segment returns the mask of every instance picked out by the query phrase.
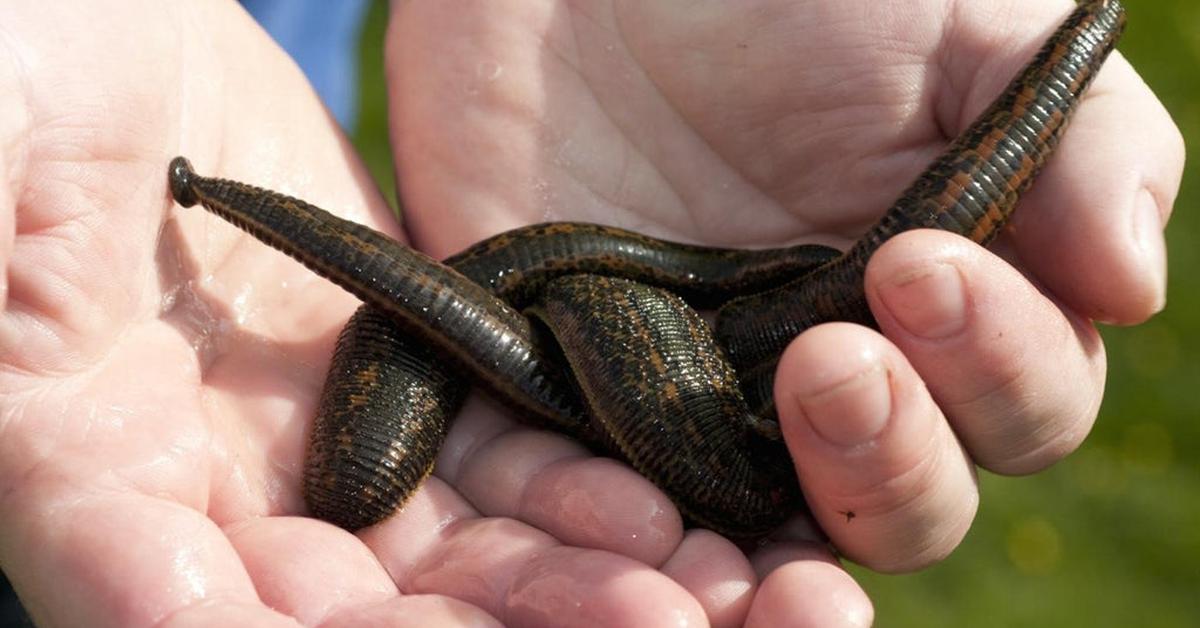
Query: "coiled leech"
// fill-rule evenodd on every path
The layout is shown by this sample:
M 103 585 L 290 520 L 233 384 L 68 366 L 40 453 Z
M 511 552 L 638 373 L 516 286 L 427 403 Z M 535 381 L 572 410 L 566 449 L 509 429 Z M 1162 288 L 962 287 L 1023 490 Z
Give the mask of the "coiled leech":
M 742 536 L 767 532 L 800 505 L 794 473 L 781 473 L 780 460 L 787 460 L 775 426 L 744 410 L 730 412 L 729 397 L 741 398 L 732 371 L 713 373 L 714 356 L 719 354 L 708 327 L 676 296 L 641 286 L 631 290 L 656 316 L 628 318 L 602 342 L 614 351 L 606 369 L 626 360 L 625 372 L 633 372 L 652 350 L 619 351 L 642 338 L 679 338 L 685 325 L 693 343 L 675 345 L 666 362 L 682 365 L 705 364 L 705 370 L 679 367 L 655 372 L 658 381 L 670 381 L 691 416 L 677 423 L 658 423 L 660 443 L 667 445 L 672 425 L 682 434 L 703 418 L 722 416 L 713 445 L 725 453 L 696 459 L 669 457 L 652 444 L 633 447 L 627 433 L 653 420 L 645 404 L 637 414 L 610 408 L 559 417 L 556 409 L 581 407 L 573 385 L 555 370 L 557 349 L 539 345 L 527 320 L 479 286 L 479 282 L 518 302 L 536 293 L 596 297 L 589 310 L 605 306 L 604 297 L 585 290 L 549 290 L 563 274 L 600 279 L 586 271 L 607 272 L 668 285 L 703 303 L 715 303 L 736 293 L 772 284 L 835 257 L 838 251 L 813 244 L 765 251 L 741 251 L 672 243 L 609 227 L 577 223 L 530 226 L 493 237 L 451 258 L 451 269 L 372 230 L 337 217 L 303 201 L 241 183 L 197 175 L 185 158 L 171 162 L 171 188 L 181 205 L 199 203 L 362 298 L 366 302 L 343 331 L 318 406 L 305 471 L 305 498 L 316 515 L 350 528 L 368 525 L 403 501 L 430 470 L 462 393 L 446 370 L 436 365 L 447 357 L 484 384 L 519 410 L 535 407 L 551 416 L 540 424 L 569 433 L 599 451 L 623 458 L 668 491 L 689 521 Z M 396 410 L 401 406 L 431 406 L 434 399 L 440 402 L 421 415 Z M 418 337 L 435 351 L 430 355 L 405 338 Z M 713 491 L 714 477 L 720 477 L 729 490 Z M 562 319 L 547 315 L 544 320 L 554 330 Z M 571 360 L 577 371 L 597 366 Z M 544 295 L 539 306 L 558 312 Z M 456 271 L 459 266 L 475 276 L 476 282 Z M 682 468 L 709 470 L 679 475 Z M 599 329 L 592 327 L 591 342 L 597 342 Z M 574 344 L 589 342 L 575 334 Z
M 1005 92 L 906 192 L 878 223 L 849 252 L 779 290 L 735 300 L 720 310 L 717 327 L 744 377 L 749 372 L 752 401 L 769 408 L 769 387 L 778 353 L 799 331 L 824 320 L 849 320 L 873 325 L 862 292 L 862 275 L 868 257 L 886 238 L 913 227 L 943 228 L 985 243 L 994 236 L 1057 142 L 1076 103 L 1116 41 L 1124 23 L 1124 13 L 1117 0 L 1099 0 L 1081 4 Z M 403 263 L 372 258 L 396 253 L 397 244 L 382 242 L 357 225 L 326 216 L 302 216 L 321 211 L 297 200 L 239 184 L 197 177 L 179 158 L 171 166 L 171 189 L 183 206 L 199 201 L 272 245 L 285 250 L 401 321 L 408 328 L 424 323 L 398 308 L 389 298 L 410 299 L 403 292 L 374 298 L 362 288 L 398 271 L 406 285 L 445 298 L 445 284 L 417 277 L 406 252 Z M 673 468 L 648 470 L 690 518 L 733 536 L 755 535 L 769 529 L 797 500 L 788 499 L 788 477 L 768 501 L 767 517 L 739 517 L 737 512 L 695 513 L 688 504 L 714 494 L 739 494 L 748 490 L 744 479 L 719 466 L 692 466 L 690 458 Z M 374 482 L 412 448 L 375 448 L 386 453 L 365 476 L 367 486 L 339 502 L 384 501 L 365 516 L 341 522 L 349 528 L 370 523 L 397 506 L 415 489 L 414 474 Z M 305 232 L 272 232 L 269 224 L 244 217 L 245 204 L 260 209 L 275 203 L 323 236 L 312 255 L 321 256 L 336 250 L 338 238 L 351 247 L 344 258 L 331 264 L 294 249 L 293 239 Z M 514 328 L 499 332 L 518 353 L 537 355 L 528 327 L 503 308 L 486 300 L 468 305 L 467 323 L 483 318 L 487 329 Z M 593 289 L 596 280 L 575 277 L 552 281 L 538 310 L 553 326 L 570 327 L 548 311 Z M 577 407 L 562 390 L 570 385 L 539 372 L 546 362 L 536 358 L 537 367 L 528 371 L 537 382 L 552 381 L 555 393 L 533 403 L 508 401 L 535 414 L 555 415 L 558 409 Z M 612 444 L 615 436 L 569 412 L 570 419 L 552 415 L 547 424 L 574 433 L 588 443 Z M 574 363 L 584 358 L 589 342 L 567 331 L 564 351 Z M 644 300 L 648 309 L 673 309 L 624 285 L 627 299 Z M 697 439 L 705 430 L 684 422 L 676 432 Z M 683 328 L 694 331 L 686 320 L 661 327 L 669 335 Z M 438 270 L 439 280 L 457 286 L 460 276 Z M 726 410 L 735 417 L 747 414 L 744 405 Z M 635 450 L 663 451 L 638 440 Z M 365 389 L 352 387 L 355 392 L 341 399 L 346 403 Z M 464 362 L 461 350 L 450 347 L 449 353 Z M 365 282 L 359 275 L 366 269 L 376 271 Z M 716 508 L 726 508 L 737 500 L 720 500 Z M 715 457 L 708 444 L 691 443 Z M 337 438 L 354 442 L 354 435 L 343 432 Z M 679 476 L 691 476 L 691 483 L 676 484 Z M 600 361 L 600 370 L 615 368 L 608 361 Z M 506 389 L 485 377 L 490 388 Z M 386 267 L 382 276 L 371 263 Z M 726 481 L 742 482 L 741 486 L 722 485 Z M 208 184 L 217 186 L 202 192 L 198 189 Z M 618 359 L 617 367 L 633 364 Z

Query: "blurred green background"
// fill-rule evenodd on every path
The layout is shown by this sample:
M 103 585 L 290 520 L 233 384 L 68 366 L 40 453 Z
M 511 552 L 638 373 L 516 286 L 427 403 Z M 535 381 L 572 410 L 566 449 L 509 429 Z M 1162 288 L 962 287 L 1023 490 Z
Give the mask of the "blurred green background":
M 1049 471 L 1030 478 L 1005 478 L 983 473 L 980 479 L 983 499 L 977 521 L 964 543 L 947 561 L 918 575 L 884 576 L 851 567 L 876 602 L 877 626 L 1091 626 L 1200 627 L 1200 465 L 1193 456 L 1200 448 L 1200 296 L 1195 285 L 1200 217 L 1196 211 L 1200 183 L 1194 169 L 1188 169 L 1169 229 L 1170 281 L 1168 309 L 1150 322 L 1137 328 L 1103 330 L 1109 354 L 1108 390 L 1096 429 L 1081 450 Z M 1192 146 L 1200 146 L 1200 4 L 1193 0 L 1126 0 L 1131 24 L 1120 47 L 1167 106 Z M 363 40 L 362 115 L 354 139 L 384 190 L 393 197 L 380 50 L 386 19 L 385 2 L 374 2 Z

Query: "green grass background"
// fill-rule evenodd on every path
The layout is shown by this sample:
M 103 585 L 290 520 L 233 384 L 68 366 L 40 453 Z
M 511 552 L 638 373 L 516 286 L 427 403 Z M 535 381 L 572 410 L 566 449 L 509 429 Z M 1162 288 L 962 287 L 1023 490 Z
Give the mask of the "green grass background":
M 885 576 L 850 567 L 875 600 L 878 626 L 1091 626 L 1200 627 L 1200 475 L 1194 454 L 1200 450 L 1200 302 L 1195 283 L 1200 222 L 1197 172 L 1189 167 L 1167 234 L 1170 260 L 1169 305 L 1164 313 L 1136 328 L 1103 330 L 1109 355 L 1108 389 L 1097 426 L 1081 450 L 1047 472 L 1028 478 L 1007 478 L 981 473 L 982 502 L 977 521 L 961 547 L 945 562 L 914 576 Z M 1131 22 L 1120 48 L 1165 103 L 1193 147 L 1200 144 L 1200 5 L 1196 0 L 1126 0 Z M 380 48 L 386 19 L 385 2 L 374 3 L 363 39 L 362 115 L 354 140 L 386 193 L 393 198 Z

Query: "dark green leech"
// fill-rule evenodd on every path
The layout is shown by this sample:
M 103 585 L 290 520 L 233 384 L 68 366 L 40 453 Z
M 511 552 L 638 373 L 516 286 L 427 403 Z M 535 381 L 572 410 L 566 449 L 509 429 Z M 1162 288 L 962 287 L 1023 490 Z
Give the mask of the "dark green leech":
M 445 263 L 484 286 L 514 307 L 520 308 L 534 300 L 548 281 L 562 275 L 584 273 L 625 278 L 672 290 L 695 308 L 714 308 L 735 296 L 751 294 L 773 288 L 839 256 L 841 251 L 821 245 L 800 245 L 792 247 L 755 250 L 726 249 L 665 241 L 622 229 L 588 223 L 559 222 L 537 224 L 519 228 L 486 239 L 447 259 Z
M 445 426 L 460 408 L 461 395 L 444 391 L 463 388 L 451 369 L 405 336 L 383 312 L 363 305 L 343 330 L 315 420 L 305 467 L 305 500 L 314 515 L 352 530 L 371 525 L 402 506 L 423 477 L 414 480 L 414 469 L 431 470 L 445 433 Z M 601 272 L 662 285 L 686 294 L 694 304 L 710 305 L 787 280 L 839 255 L 836 249 L 814 245 L 752 251 L 695 246 L 664 241 L 621 229 L 586 223 L 551 223 L 520 228 L 485 239 L 445 262 L 514 306 L 525 306 L 552 279 L 566 273 Z M 400 409 L 418 399 L 429 399 L 443 396 L 440 407 L 428 407 L 425 421 Z M 777 424 L 750 417 L 753 433 L 780 441 Z M 395 375 L 377 382 L 374 374 L 384 368 Z M 397 461 L 396 451 L 408 452 L 403 462 Z M 363 379 L 372 381 L 371 391 L 363 390 Z M 777 457 L 787 458 L 778 446 Z
M 368 526 L 389 516 L 431 472 L 451 420 L 459 409 L 467 389 L 465 382 L 450 372 L 431 351 L 417 343 L 377 309 L 363 305 L 341 332 L 311 430 L 305 464 L 304 497 L 313 515 L 350 530 Z
M 173 159 L 170 170 L 171 187 L 177 201 L 186 206 L 197 202 L 265 243 L 284 252 L 381 311 L 444 358 L 449 359 L 523 415 L 544 425 L 569 432 L 590 443 L 585 415 L 561 369 L 546 364 L 534 345 L 528 320 L 474 282 L 450 268 L 367 227 L 340 218 L 304 201 L 238 182 L 198 176 L 183 157 Z
M 527 321 L 491 297 L 480 302 L 480 288 L 458 273 L 370 229 L 345 221 L 303 201 L 236 182 L 198 176 L 183 157 L 171 163 L 170 182 L 174 197 L 185 206 L 198 202 L 267 243 L 282 250 L 367 301 L 342 332 L 311 435 L 305 474 L 305 498 L 314 515 L 353 529 L 374 523 L 401 505 L 432 467 L 449 419 L 457 412 L 461 385 L 451 382 L 449 366 L 406 338 L 405 329 L 450 355 L 470 372 L 525 377 L 523 383 L 483 382 L 519 410 L 546 407 L 545 396 L 527 400 L 518 398 L 528 390 L 557 392 L 551 399 L 566 399 L 571 388 L 544 371 L 545 359 L 532 341 Z M 797 275 L 837 255 L 837 250 L 811 245 L 759 251 L 739 251 L 672 243 L 613 228 L 581 223 L 528 226 L 487 239 L 450 259 L 472 278 L 520 303 L 556 276 L 588 270 L 601 270 L 679 288 L 701 302 L 712 303 Z M 548 426 L 565 431 L 596 448 L 620 456 L 597 424 L 582 422 L 573 413 L 548 422 Z M 521 347 L 517 360 L 496 364 L 486 351 L 465 349 L 455 344 L 480 342 Z M 403 403 L 417 403 L 430 412 L 426 419 L 393 414 Z M 750 427 L 756 434 L 771 433 L 770 427 L 757 420 Z M 408 452 L 403 464 L 396 459 L 399 451 Z M 427 401 L 442 399 L 435 409 Z
M 734 372 L 718 346 L 707 323 L 679 297 L 662 289 L 620 279 L 591 275 L 573 275 L 550 281 L 533 312 L 547 324 L 561 347 L 589 404 L 595 428 L 604 432 L 613 450 L 669 495 L 689 521 L 727 535 L 749 537 L 767 533 L 803 505 L 794 469 L 782 443 L 768 444 L 752 435 L 756 420 L 746 407 Z
M 299 256 L 316 254 L 317 258 L 303 258 L 302 261 L 374 303 L 378 298 L 381 307 L 418 332 L 422 332 L 431 299 L 453 302 L 462 295 L 452 294 L 462 275 L 437 268 L 431 275 L 412 269 L 432 260 L 416 254 L 417 263 L 414 267 L 411 251 L 364 228 L 342 221 L 300 201 L 240 184 L 196 177 L 182 160 L 172 161 L 171 180 L 172 191 L 181 204 L 188 205 L 209 196 L 206 206 L 276 247 L 294 247 L 288 253 Z M 1014 196 L 1026 183 L 1021 177 L 1029 178 L 1045 156 L 1044 146 L 1034 146 L 1032 162 L 1021 153 L 1030 139 L 1027 127 L 1039 118 L 1027 115 L 1030 109 L 1042 109 L 1054 121 L 1055 81 L 1018 81 L 1009 89 L 1020 92 L 1010 97 L 1008 103 L 1016 109 L 1024 107 L 1023 119 L 991 129 L 995 134 L 958 140 L 954 146 L 965 154 L 964 160 L 949 154 L 930 170 L 937 174 L 924 177 L 909 190 L 911 209 L 898 215 L 905 220 L 917 218 L 929 199 L 958 203 L 966 209 L 984 207 L 982 212 L 964 214 L 948 211 L 943 215 L 975 221 L 970 231 L 994 229 L 989 220 L 998 220 L 991 212 L 1000 208 L 1000 219 L 1007 215 L 1003 205 L 1010 189 Z M 1059 72 L 1074 71 L 1077 75 L 1062 74 L 1059 81 L 1072 85 L 1068 89 L 1080 91 L 1086 84 L 1103 54 L 1093 60 L 1078 66 L 1062 63 L 1067 48 L 1095 51 L 1063 34 L 1074 35 L 1081 39 L 1096 38 L 1091 47 L 1101 49 L 1110 48 L 1122 21 L 1121 9 L 1115 2 L 1087 2 L 1076 15 L 1051 39 L 1067 46 L 1039 56 L 1033 66 L 1052 64 Z M 874 232 L 839 261 L 824 266 L 813 274 L 815 284 L 834 291 L 834 295 L 808 293 L 793 303 L 803 304 L 803 299 L 812 298 L 820 316 L 840 316 L 849 320 L 870 320 L 862 298 L 846 298 L 837 294 L 838 289 L 847 285 L 847 278 L 838 276 L 849 266 L 849 280 L 858 272 L 858 291 L 861 296 L 861 266 L 867 257 L 882 241 L 877 239 L 881 234 L 885 237 L 906 226 L 902 224 L 882 227 L 879 233 Z M 512 318 L 511 312 L 485 301 L 482 305 L 478 302 L 452 304 L 448 311 L 454 312 L 460 307 L 471 314 L 463 318 L 473 334 L 480 331 L 479 319 L 485 321 L 481 328 L 492 331 L 504 330 L 507 323 L 513 326 L 506 331 L 499 331 L 504 342 L 530 348 L 530 356 L 537 348 L 530 345 L 527 327 Z M 569 421 L 551 418 L 549 423 L 568 431 L 574 430 L 585 442 L 597 438 L 588 424 L 572 413 Z M 532 381 L 535 389 L 545 389 L 549 378 L 557 377 L 538 362 L 538 367 L 526 372 L 526 384 Z M 776 356 L 769 354 L 763 359 L 745 359 L 752 351 L 737 350 L 747 364 L 757 362 L 756 371 L 773 373 L 769 363 Z M 556 380 L 551 387 L 560 407 L 574 407 L 564 390 L 570 387 Z M 422 314 L 404 311 L 413 304 L 403 289 L 390 296 L 387 289 L 398 285 L 420 291 L 414 298 Z M 534 408 L 529 408 L 529 402 L 509 399 L 510 403 L 537 416 L 547 408 L 545 399 L 533 401 Z M 1063 126 L 1056 122 L 1044 127 L 1049 133 L 1049 138 L 1031 138 L 1051 146 Z M 997 186 L 988 168 L 1011 175 L 1012 181 L 1004 179 L 1007 188 Z M 402 259 L 399 263 L 384 259 L 381 270 L 368 263 L 376 256 L 387 257 L 398 253 Z M 267 211 L 268 219 L 238 217 L 236 213 L 247 210 L 254 212 Z M 749 388 L 769 397 L 770 382 L 759 381 Z M 786 331 L 777 338 L 766 340 L 782 347 L 795 333 Z M 982 174 L 964 179 L 963 170 L 955 163 L 979 169 Z M 760 328 L 757 333 L 742 334 L 751 338 L 750 346 L 763 345 Z M 503 393 L 515 387 L 501 383 L 497 385 L 484 377 L 483 381 Z M 1035 83 L 1039 89 L 1051 89 L 1050 95 L 1042 93 L 1027 94 L 1024 90 Z M 737 319 L 738 307 L 728 307 L 725 312 L 726 322 Z M 680 504 L 689 504 L 689 496 L 667 491 Z M 1102 12 L 1101 27 L 1094 24 L 1088 11 Z M 462 349 L 449 346 L 449 354 L 463 362 Z M 274 220 L 294 221 L 291 227 L 279 228 L 270 224 Z M 734 494 L 751 489 L 743 485 L 722 488 Z M 780 297 L 773 295 L 765 299 L 768 317 L 780 314 L 770 311 L 770 301 Z M 679 434 L 693 433 L 693 427 L 681 423 Z M 682 506 L 693 518 L 704 520 L 687 506 Z M 955 227 L 952 220 L 949 224 L 931 224 L 926 226 Z M 796 314 L 794 307 L 785 306 L 788 316 Z M 679 460 L 680 466 L 690 466 L 690 460 Z M 312 247 L 309 251 L 296 251 L 295 247 Z M 436 332 L 432 344 L 440 347 Z M 978 159 L 993 160 L 979 166 Z M 780 319 L 774 322 L 788 325 L 788 320 Z M 392 296 L 400 297 L 400 301 L 387 301 Z M 999 202 L 989 195 L 1004 196 Z M 812 323 L 799 323 L 800 330 Z M 718 515 L 713 521 L 728 520 Z M 1027 70 L 1026 75 L 1033 76 L 1038 73 Z M 379 281 L 389 284 L 380 289 Z M 736 417 L 739 411 L 734 409 L 731 417 Z M 307 225 L 299 229 L 291 229 L 297 225 Z M 906 206 L 904 199 L 897 206 Z M 740 481 L 735 473 L 731 479 Z M 289 243 L 288 238 L 300 238 Z M 735 529 L 731 534 L 741 536 Z M 549 259 L 551 267 L 557 263 Z

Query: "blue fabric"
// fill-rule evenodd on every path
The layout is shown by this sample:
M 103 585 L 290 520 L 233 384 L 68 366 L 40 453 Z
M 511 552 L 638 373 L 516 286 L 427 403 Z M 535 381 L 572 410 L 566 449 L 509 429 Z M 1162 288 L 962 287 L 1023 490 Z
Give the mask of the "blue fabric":
M 243 5 L 300 66 L 319 95 L 344 129 L 352 130 L 358 116 L 358 45 L 363 22 L 368 4 L 367 0 L 242 0 Z

